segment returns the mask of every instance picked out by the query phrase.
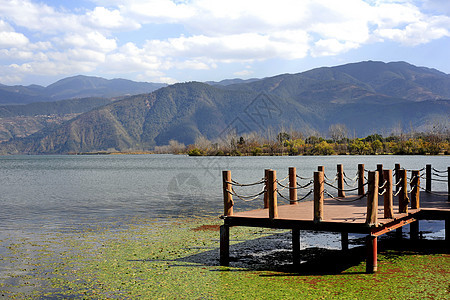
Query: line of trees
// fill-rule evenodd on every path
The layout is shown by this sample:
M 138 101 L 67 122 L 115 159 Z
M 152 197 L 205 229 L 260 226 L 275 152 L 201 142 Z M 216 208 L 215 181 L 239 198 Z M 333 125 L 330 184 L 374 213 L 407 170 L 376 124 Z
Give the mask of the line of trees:
M 306 136 L 301 132 L 293 130 L 283 130 L 276 133 L 272 130 L 268 130 L 265 134 L 252 133 L 240 135 L 232 134 L 214 141 L 210 141 L 202 136 L 197 138 L 194 144 L 186 146 L 175 141 L 170 141 L 169 146 L 155 147 L 155 152 L 162 153 L 187 154 L 193 156 L 209 156 L 272 155 L 365 155 L 388 154 L 405 155 L 444 154 L 448 155 L 450 151 L 450 136 L 449 131 L 439 132 L 398 134 L 385 137 L 379 134 L 373 134 L 363 138 L 349 138 L 347 129 L 341 124 L 331 125 L 328 131 L 328 139 L 316 133 Z

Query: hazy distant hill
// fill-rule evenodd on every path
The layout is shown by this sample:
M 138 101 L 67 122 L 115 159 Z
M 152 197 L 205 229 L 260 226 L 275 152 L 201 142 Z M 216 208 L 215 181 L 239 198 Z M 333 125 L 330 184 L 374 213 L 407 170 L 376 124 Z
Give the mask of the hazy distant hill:
M 114 102 L 110 99 L 104 98 L 84 98 L 80 99 L 74 99 L 51 102 L 39 102 L 23 105 L 6 105 L 0 106 L 0 141 L 6 141 L 12 138 L 19 137 L 25 137 L 49 126 L 53 128 L 58 125 L 73 118 L 82 113 L 87 112 L 93 109 Z
M 276 131 L 283 127 L 296 129 L 301 131 L 314 130 L 325 133 L 331 124 L 342 123 L 359 137 L 374 133 L 388 134 L 396 128 L 423 130 L 435 122 L 448 122 L 450 113 L 450 98 L 448 93 L 450 86 L 449 75 L 430 69 L 416 67 L 406 63 L 363 62 L 329 68 L 320 68 L 297 74 L 286 74 L 249 82 L 227 85 L 211 85 L 195 82 L 172 85 L 149 94 L 133 96 L 87 112 L 55 128 L 50 128 L 25 138 L 14 139 L 1 145 L 4 152 L 17 153 L 59 153 L 110 150 L 149 149 L 156 145 L 163 145 L 174 139 L 186 144 L 194 143 L 195 138 L 202 135 L 210 139 L 225 137 L 229 132 L 235 130 L 238 134 L 251 131 L 266 131 L 271 128 Z
M 113 79 L 109 80 L 98 77 L 86 76 L 78 75 L 80 76 L 69 77 L 58 81 L 46 87 L 36 85 L 24 86 L 12 86 L 0 85 L 0 104 L 26 104 L 35 102 L 52 101 L 75 98 L 97 97 L 108 98 L 129 95 L 133 95 L 151 92 L 159 88 L 166 86 L 166 84 L 142 82 L 135 82 L 130 80 L 120 79 Z

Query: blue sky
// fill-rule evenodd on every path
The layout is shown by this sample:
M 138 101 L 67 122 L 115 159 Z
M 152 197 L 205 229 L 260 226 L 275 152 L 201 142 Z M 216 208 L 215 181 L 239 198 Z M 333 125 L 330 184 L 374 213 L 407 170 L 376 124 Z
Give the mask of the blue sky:
M 323 66 L 331 66 L 366 60 L 391 61 L 405 61 L 420 66 L 435 68 L 450 74 L 450 0 L 338 0 L 229 0 L 225 1 L 209 0 L 46 0 L 0 0 L 0 83 L 9 85 L 34 83 L 46 86 L 62 78 L 79 74 L 153 82 L 216 81 L 229 78 L 260 78 L 285 73 L 296 73 Z

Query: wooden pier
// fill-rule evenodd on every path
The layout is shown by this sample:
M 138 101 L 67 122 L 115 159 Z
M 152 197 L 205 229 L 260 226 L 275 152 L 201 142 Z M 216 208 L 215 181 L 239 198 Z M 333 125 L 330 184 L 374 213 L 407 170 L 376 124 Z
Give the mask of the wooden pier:
M 391 169 L 385 170 L 381 164 L 373 171 L 365 171 L 362 163 L 358 167 L 357 177 L 354 178 L 356 188 L 345 188 L 346 181 L 351 179 L 346 176 L 342 165 L 338 165 L 335 179 L 331 180 L 326 177 L 323 167 L 319 166 L 308 185 L 299 185 L 295 167 L 289 168 L 288 176 L 283 180 L 277 180 L 276 171 L 266 169 L 264 178 L 256 183 L 241 184 L 231 179 L 231 171 L 223 171 L 224 216 L 222 216 L 224 223 L 220 229 L 220 265 L 229 266 L 229 245 L 230 227 L 241 226 L 288 229 L 292 230 L 293 263 L 298 265 L 300 261 L 300 230 L 309 230 L 341 233 L 342 250 L 348 250 L 348 233 L 367 234 L 366 241 L 367 252 L 366 273 L 377 272 L 377 238 L 390 231 L 399 230 L 407 224 L 411 224 L 411 238 L 418 238 L 419 233 L 418 226 L 419 220 L 445 220 L 445 241 L 450 247 L 450 183 L 449 179 L 450 167 L 443 171 L 435 170 L 429 165 L 421 170 L 404 170 L 396 163 L 394 176 Z M 233 196 L 245 200 L 252 200 L 264 196 L 264 208 L 235 213 L 233 211 Z M 263 190 L 255 195 L 243 196 L 236 193 L 234 187 L 242 188 L 262 184 Z M 434 192 L 431 188 L 431 180 L 447 181 L 448 187 L 447 192 Z M 278 205 L 278 196 L 285 198 L 290 204 Z M 337 192 L 336 198 L 324 188 L 334 188 Z M 308 194 L 299 199 L 296 191 L 302 191 Z M 421 188 L 421 180 L 425 175 L 426 188 Z M 287 189 L 289 196 L 285 197 L 280 191 Z M 314 195 L 313 200 L 304 201 L 310 194 Z M 288 178 L 290 183 L 282 184 Z M 354 192 L 354 196 L 345 193 Z M 313 186 L 308 192 L 308 186 Z

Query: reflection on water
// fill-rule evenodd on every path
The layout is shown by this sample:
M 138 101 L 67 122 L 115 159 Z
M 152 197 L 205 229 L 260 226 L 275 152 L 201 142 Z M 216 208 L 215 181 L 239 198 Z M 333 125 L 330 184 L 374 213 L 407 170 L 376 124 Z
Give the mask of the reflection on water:
M 244 183 L 257 181 L 263 177 L 264 169 L 276 169 L 279 178 L 286 177 L 289 166 L 295 166 L 299 176 L 310 177 L 319 165 L 323 165 L 327 174 L 332 178 L 336 172 L 336 164 L 343 164 L 346 173 L 350 178 L 355 176 L 358 163 L 364 163 L 367 169 L 374 170 L 377 164 L 382 164 L 387 168 L 393 168 L 396 162 L 408 169 L 422 169 L 427 163 L 439 170 L 446 169 L 450 161 L 449 157 L 425 156 L 389 156 L 267 157 L 194 157 L 167 155 L 106 155 L 104 156 L 0 156 L 0 181 L 1 185 L 0 202 L 0 226 L 2 230 L 20 230 L 26 229 L 34 231 L 49 230 L 83 230 L 83 228 L 101 226 L 105 224 L 127 224 L 135 218 L 156 218 L 218 215 L 222 214 L 222 193 L 221 170 L 231 170 L 233 179 Z M 236 199 L 236 210 L 262 206 L 260 202 L 243 202 Z M 446 183 L 433 182 L 433 190 L 446 190 Z M 244 191 L 250 194 L 261 188 L 255 187 Z

